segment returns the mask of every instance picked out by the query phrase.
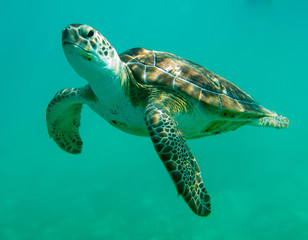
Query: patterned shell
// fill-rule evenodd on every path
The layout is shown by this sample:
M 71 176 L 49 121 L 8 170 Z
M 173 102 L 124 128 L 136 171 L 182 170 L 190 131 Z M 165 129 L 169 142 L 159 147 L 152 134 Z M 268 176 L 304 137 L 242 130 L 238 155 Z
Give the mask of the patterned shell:
M 193 62 L 169 53 L 149 50 L 141 48 L 134 48 L 125 52 L 120 55 L 121 60 L 126 63 L 131 70 L 134 77 L 140 84 L 149 85 L 164 86 L 181 92 L 190 96 L 204 104 L 208 107 L 214 107 L 221 110 L 225 116 L 230 114 L 234 117 L 239 118 L 257 118 L 274 115 L 274 113 L 266 109 L 260 105 L 246 93 L 232 83 L 203 67 Z

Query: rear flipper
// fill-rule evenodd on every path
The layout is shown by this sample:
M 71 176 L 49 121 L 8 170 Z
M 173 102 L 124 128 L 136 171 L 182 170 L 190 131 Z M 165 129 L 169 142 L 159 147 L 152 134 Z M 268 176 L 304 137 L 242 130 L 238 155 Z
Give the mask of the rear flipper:
M 279 129 L 282 128 L 287 128 L 289 123 L 289 122 L 288 118 L 284 117 L 280 115 L 276 115 L 278 116 L 265 117 L 258 119 L 254 122 L 251 123 L 251 125 L 261 127 L 271 127 Z

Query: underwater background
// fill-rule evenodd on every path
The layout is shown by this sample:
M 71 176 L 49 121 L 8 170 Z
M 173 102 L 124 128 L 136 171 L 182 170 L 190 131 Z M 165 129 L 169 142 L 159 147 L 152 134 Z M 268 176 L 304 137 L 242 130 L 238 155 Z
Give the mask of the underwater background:
M 0 18 L 2 24 L 1 33 L 0 156 L 0 240 L 96 240 L 105 239 L 162 240 L 167 239 L 188 240 L 237 240 L 258 239 L 301 240 L 308 239 L 308 145 L 307 135 L 308 41 L 308 2 L 304 0 L 199 0 L 183 1 L 177 0 L 135 1 L 113 0 L 69 1 L 48 0 L 42 1 L 21 0 L 2 2 Z M 57 91 L 69 87 L 81 87 L 87 82 L 76 74 L 65 58 L 61 44 L 61 30 L 70 23 L 81 23 L 91 25 L 101 32 L 120 53 L 130 48 L 139 47 L 170 52 L 193 61 L 211 70 L 239 86 L 264 106 L 289 118 L 290 128 L 281 130 L 245 126 L 233 132 L 211 137 L 188 141 L 201 169 L 203 178 L 212 202 L 212 214 L 205 218 L 196 216 L 177 193 L 174 185 L 153 147 L 150 139 L 129 135 L 114 128 L 86 106 L 83 108 L 80 132 L 84 142 L 83 153 L 79 155 L 71 155 L 61 150 L 48 136 L 45 117 L 47 105 Z

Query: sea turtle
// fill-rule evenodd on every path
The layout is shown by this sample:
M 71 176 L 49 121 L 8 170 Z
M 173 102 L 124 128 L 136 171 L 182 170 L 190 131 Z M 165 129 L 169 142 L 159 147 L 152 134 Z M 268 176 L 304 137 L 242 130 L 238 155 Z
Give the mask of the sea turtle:
M 242 90 L 230 82 L 201 66 L 193 62 L 166 52 L 149 50 L 142 48 L 133 48 L 119 55 L 102 34 L 90 26 L 79 24 L 68 25 L 63 31 L 62 42 L 65 54 L 69 62 L 78 74 L 88 81 L 88 85 L 80 88 L 68 88 L 58 92 L 48 106 L 47 111 L 47 123 L 49 135 L 64 151 L 74 154 L 80 153 L 82 148 L 82 142 L 79 135 L 80 117 L 82 105 L 86 104 L 113 126 L 125 132 L 136 135 L 150 137 L 159 156 L 175 184 L 178 194 L 182 196 L 194 213 L 201 216 L 206 216 L 211 213 L 210 199 L 201 177 L 200 169 L 185 139 L 199 138 L 234 130 L 246 124 L 263 127 L 286 128 L 288 124 L 288 119 L 264 108 Z

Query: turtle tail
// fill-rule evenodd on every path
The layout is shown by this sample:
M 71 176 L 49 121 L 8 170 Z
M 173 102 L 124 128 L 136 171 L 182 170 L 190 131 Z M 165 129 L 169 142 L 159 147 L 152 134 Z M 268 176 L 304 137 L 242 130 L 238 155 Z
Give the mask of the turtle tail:
M 288 127 L 289 123 L 289 122 L 288 118 L 285 117 L 280 115 L 275 115 L 277 116 L 269 116 L 258 119 L 250 125 L 252 125 L 260 127 L 272 127 L 277 129 L 286 128 Z

